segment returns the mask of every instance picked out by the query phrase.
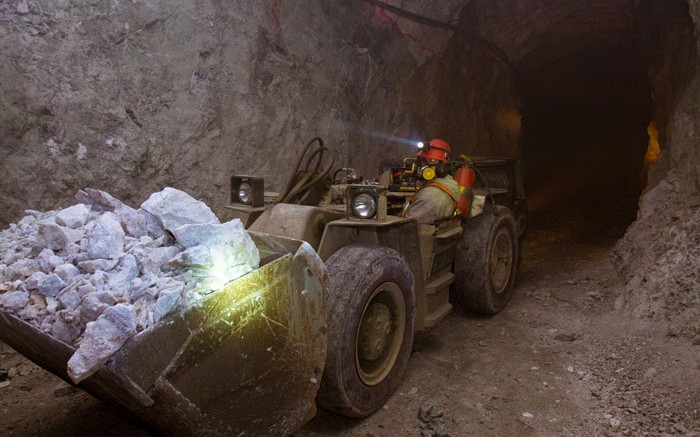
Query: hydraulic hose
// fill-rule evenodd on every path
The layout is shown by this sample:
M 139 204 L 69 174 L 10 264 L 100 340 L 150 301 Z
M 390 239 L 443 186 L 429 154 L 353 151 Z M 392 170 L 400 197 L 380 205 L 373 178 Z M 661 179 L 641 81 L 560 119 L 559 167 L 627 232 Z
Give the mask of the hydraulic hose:
M 310 188 L 324 179 L 330 172 L 334 164 L 336 156 L 335 155 L 335 151 L 327 147 L 323 147 L 319 149 L 313 154 L 320 153 L 321 156 L 323 152 L 327 152 L 332 155 L 329 160 L 328 164 L 321 172 L 309 181 L 300 187 L 293 190 L 285 196 L 283 202 L 289 202 L 296 197 L 303 194 Z
M 294 169 L 284 190 L 278 197 L 278 202 L 283 202 L 288 203 L 300 196 L 302 202 L 305 197 L 305 192 L 313 186 L 324 179 L 329 173 L 335 161 L 336 156 L 336 152 L 331 148 L 324 146 L 323 140 L 319 137 L 315 137 L 306 145 L 297 160 Z M 324 157 L 324 153 L 328 153 L 331 155 L 328 165 L 321 172 L 316 175 Z M 309 154 L 310 149 L 314 143 L 318 143 L 318 148 Z M 300 173 L 300 167 L 305 160 L 305 169 Z
M 290 191 L 292 190 L 299 173 L 299 169 L 304 158 L 306 154 L 315 141 L 319 143 L 319 147 L 323 147 L 323 141 L 320 137 L 316 137 L 307 143 L 302 152 L 297 159 L 293 170 L 288 181 L 283 190 L 278 197 L 277 201 L 280 202 L 285 198 L 286 198 Z

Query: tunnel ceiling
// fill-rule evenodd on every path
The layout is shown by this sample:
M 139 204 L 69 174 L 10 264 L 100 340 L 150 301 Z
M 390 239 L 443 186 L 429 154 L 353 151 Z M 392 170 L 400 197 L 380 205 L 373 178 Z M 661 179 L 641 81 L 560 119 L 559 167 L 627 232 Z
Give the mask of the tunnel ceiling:
M 476 22 L 472 22 L 467 18 L 465 25 L 475 30 L 482 36 L 502 49 L 512 63 L 518 65 L 529 53 L 545 50 L 563 56 L 570 52 L 576 52 L 592 46 L 605 47 L 609 45 L 622 35 L 629 35 L 632 30 L 632 11 L 628 0 L 583 1 L 579 0 L 548 1 L 542 0 L 527 0 L 516 2 L 500 0 L 491 2 L 480 2 L 471 9 L 478 17 Z M 470 9 L 466 9 L 468 17 Z
M 689 13 L 688 2 L 684 0 L 518 0 L 499 0 L 489 1 L 473 0 L 466 3 L 461 15 L 459 28 L 463 35 L 478 37 L 495 47 L 495 55 L 505 61 L 516 74 L 521 86 L 524 81 L 533 90 L 539 89 L 542 81 L 548 88 L 556 88 L 556 84 L 548 83 L 563 77 L 586 80 L 599 79 L 603 77 L 634 82 L 631 86 L 618 91 L 627 93 L 616 97 L 635 105 L 648 104 L 629 94 L 630 90 L 650 87 L 654 98 L 654 116 L 663 124 L 668 118 L 685 84 L 689 83 L 694 73 L 695 47 L 692 20 Z M 552 74 L 558 67 L 569 68 L 576 68 L 569 74 Z M 587 59 L 587 63 L 577 62 L 576 59 Z M 615 97 L 612 88 L 609 96 Z
M 603 110 L 608 113 L 616 113 L 618 118 L 631 110 L 643 111 L 643 117 L 650 117 L 650 102 L 647 69 L 640 57 L 637 35 L 629 2 L 625 1 L 570 5 L 560 11 L 550 12 L 547 17 L 549 24 L 537 42 L 519 60 L 518 67 L 519 81 L 526 86 L 529 95 L 538 97 L 536 101 L 530 100 L 530 112 L 555 111 L 565 115 L 568 109 L 560 107 L 536 108 L 549 96 L 551 106 L 554 94 L 556 102 L 585 108 L 589 111 Z

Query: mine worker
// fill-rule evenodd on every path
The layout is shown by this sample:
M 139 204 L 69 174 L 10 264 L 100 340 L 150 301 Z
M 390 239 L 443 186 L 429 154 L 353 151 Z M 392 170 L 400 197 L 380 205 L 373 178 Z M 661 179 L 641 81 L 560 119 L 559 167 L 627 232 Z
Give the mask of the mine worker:
M 432 139 L 425 149 L 420 151 L 417 156 L 425 160 L 425 167 L 421 168 L 421 175 L 426 182 L 410 200 L 408 206 L 404 212 L 404 216 L 417 219 L 418 223 L 429 224 L 441 219 L 451 217 L 456 212 L 460 192 L 458 184 L 449 172 L 448 160 L 452 150 L 446 141 L 439 139 Z

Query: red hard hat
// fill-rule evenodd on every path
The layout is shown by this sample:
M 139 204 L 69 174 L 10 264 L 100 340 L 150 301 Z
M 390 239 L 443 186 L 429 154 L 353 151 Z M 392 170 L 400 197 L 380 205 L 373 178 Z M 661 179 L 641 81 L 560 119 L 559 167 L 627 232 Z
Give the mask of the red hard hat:
M 439 139 L 434 139 L 429 142 L 428 148 L 420 152 L 419 152 L 417 156 L 422 157 L 429 160 L 434 160 L 444 162 L 446 161 L 451 153 L 451 149 L 447 142 L 443 140 Z

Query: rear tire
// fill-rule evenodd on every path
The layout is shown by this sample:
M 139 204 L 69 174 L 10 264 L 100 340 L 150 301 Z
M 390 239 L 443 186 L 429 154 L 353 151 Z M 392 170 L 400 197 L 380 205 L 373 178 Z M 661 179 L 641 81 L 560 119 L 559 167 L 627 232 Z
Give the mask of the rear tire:
M 398 252 L 389 248 L 359 245 L 352 245 L 340 249 L 327 260 L 331 283 L 328 317 L 328 343 L 326 364 L 317 399 L 319 406 L 349 417 L 364 417 L 379 409 L 391 396 L 399 383 L 411 351 L 414 331 L 415 301 L 413 275 L 408 265 Z
M 498 205 L 488 205 L 482 214 L 463 223 L 464 232 L 462 241 L 457 247 L 455 257 L 455 268 L 454 299 L 463 310 L 470 310 L 485 314 L 496 314 L 504 308 L 510 299 L 518 263 L 518 241 L 516 223 L 512 213 L 508 208 Z

